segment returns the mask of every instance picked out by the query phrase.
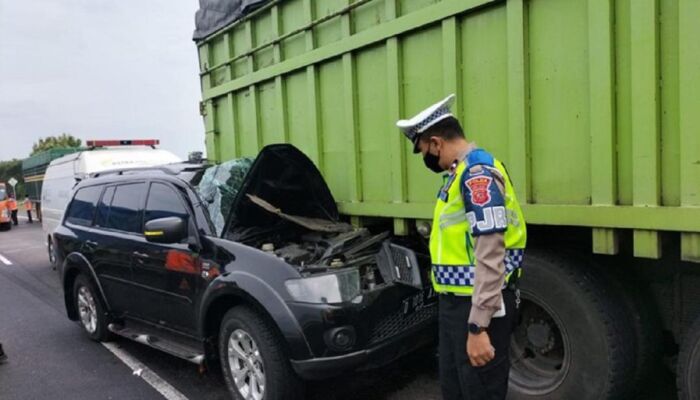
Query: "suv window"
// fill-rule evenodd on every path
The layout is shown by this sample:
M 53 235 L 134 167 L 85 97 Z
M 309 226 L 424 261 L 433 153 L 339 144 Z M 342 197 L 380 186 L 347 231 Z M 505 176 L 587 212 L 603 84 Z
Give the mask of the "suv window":
M 153 219 L 176 216 L 182 218 L 187 226 L 189 213 L 183 203 L 181 194 L 169 186 L 162 183 L 153 182 L 151 186 L 148 197 L 144 221 L 149 221 Z
M 66 221 L 76 225 L 91 226 L 95 212 L 96 205 L 103 186 L 99 185 L 82 188 L 77 191 L 67 213 Z
M 142 196 L 145 191 L 146 183 L 135 183 L 116 186 L 107 216 L 107 220 L 104 226 L 107 228 L 119 230 L 128 232 L 141 233 L 142 219 L 142 212 L 141 208 L 142 202 Z

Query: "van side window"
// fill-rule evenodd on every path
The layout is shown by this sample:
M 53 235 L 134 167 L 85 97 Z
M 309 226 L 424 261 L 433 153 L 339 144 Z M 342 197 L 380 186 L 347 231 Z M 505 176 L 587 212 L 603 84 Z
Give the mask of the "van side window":
M 135 183 L 116 186 L 107 217 L 106 228 L 136 233 L 142 233 L 142 197 L 145 193 L 146 187 L 146 183 Z
M 187 227 L 189 213 L 183 203 L 181 194 L 164 184 L 155 182 L 151 184 L 146 208 L 144 221 L 149 221 L 153 219 L 168 217 L 178 217 L 183 218 Z
M 72 224 L 87 226 L 91 226 L 95 212 L 97 202 L 103 186 L 99 185 L 97 186 L 92 186 L 79 189 L 76 193 L 66 215 L 66 221 Z
M 95 222 L 95 226 L 106 226 L 107 219 L 109 212 L 109 207 L 110 207 L 115 190 L 115 186 L 110 186 L 105 190 L 99 203 L 97 207 Z

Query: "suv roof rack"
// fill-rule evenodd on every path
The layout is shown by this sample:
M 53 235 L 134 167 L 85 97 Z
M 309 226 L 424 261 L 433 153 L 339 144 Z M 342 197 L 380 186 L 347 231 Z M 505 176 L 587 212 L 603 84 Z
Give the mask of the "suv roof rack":
M 159 166 L 143 167 L 110 170 L 93 173 L 89 175 L 92 178 L 101 177 L 111 175 L 123 175 L 126 173 L 133 173 L 153 171 L 166 173 L 166 174 L 175 176 L 184 171 L 193 171 L 202 168 L 205 164 L 200 164 L 194 165 L 186 163 L 182 163 L 168 164 Z M 170 165 L 184 166 L 176 170 L 168 167 Z

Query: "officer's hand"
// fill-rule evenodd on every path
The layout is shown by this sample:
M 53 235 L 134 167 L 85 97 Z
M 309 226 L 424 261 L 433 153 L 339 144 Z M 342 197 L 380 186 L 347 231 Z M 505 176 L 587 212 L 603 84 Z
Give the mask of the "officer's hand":
M 485 365 L 495 357 L 495 350 L 491 343 L 487 332 L 483 332 L 476 335 L 472 334 L 468 334 L 466 345 L 467 354 L 469 358 L 471 365 L 476 367 L 480 367 Z

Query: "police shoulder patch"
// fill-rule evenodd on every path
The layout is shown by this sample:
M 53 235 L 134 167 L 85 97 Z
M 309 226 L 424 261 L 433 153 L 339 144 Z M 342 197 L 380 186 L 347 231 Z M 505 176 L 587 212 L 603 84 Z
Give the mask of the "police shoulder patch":
M 465 185 L 469 190 L 472 204 L 480 206 L 486 205 L 491 202 L 490 186 L 492 181 L 492 177 L 484 175 L 480 175 L 478 176 L 473 176 L 465 181 Z

